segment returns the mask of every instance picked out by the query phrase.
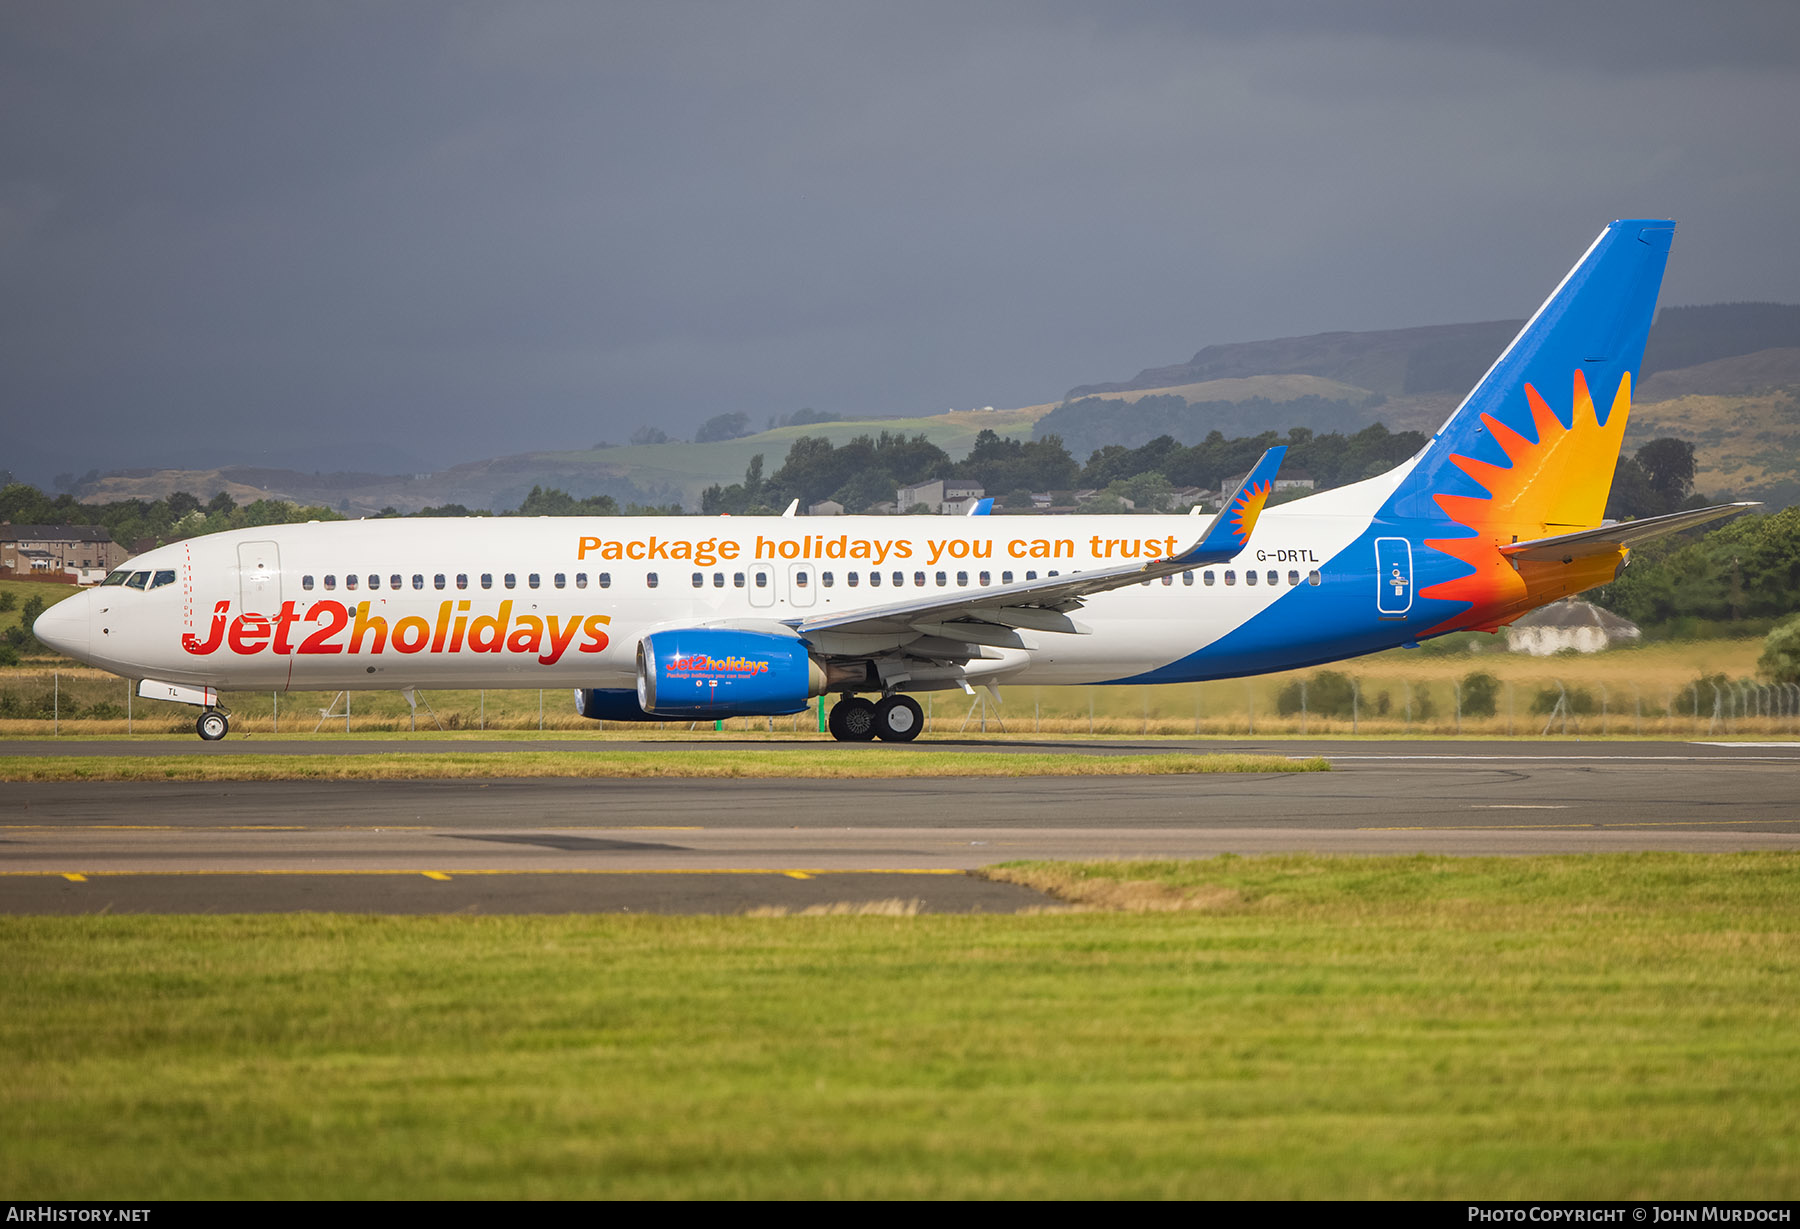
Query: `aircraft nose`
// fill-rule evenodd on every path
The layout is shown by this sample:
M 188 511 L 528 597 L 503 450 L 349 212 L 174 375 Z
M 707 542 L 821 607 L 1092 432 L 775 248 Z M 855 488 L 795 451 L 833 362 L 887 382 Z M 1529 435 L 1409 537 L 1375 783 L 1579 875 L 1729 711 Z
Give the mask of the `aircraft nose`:
M 39 616 L 33 626 L 33 633 L 44 644 L 68 656 L 83 660 L 88 654 L 90 642 L 90 594 L 80 593 L 50 607 Z

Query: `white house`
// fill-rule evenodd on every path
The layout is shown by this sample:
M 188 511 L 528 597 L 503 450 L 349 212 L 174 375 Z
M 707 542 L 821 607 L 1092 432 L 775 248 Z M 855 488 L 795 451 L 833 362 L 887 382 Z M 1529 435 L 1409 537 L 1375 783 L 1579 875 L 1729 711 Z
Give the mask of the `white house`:
M 1625 619 L 1588 602 L 1570 598 L 1549 604 L 1527 614 L 1508 627 L 1506 633 L 1509 650 L 1536 656 L 1548 656 L 1569 648 L 1585 653 L 1597 652 L 1616 645 L 1633 643 L 1642 637 L 1640 629 Z

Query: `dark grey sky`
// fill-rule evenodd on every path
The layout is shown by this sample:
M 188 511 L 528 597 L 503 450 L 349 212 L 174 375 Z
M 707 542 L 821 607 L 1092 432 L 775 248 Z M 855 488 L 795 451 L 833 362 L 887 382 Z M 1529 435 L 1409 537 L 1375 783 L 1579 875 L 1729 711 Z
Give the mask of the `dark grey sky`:
M 1526 315 L 1612 217 L 1673 216 L 1682 222 L 1662 301 L 1800 300 L 1800 4 L 917 3 L 106 3 L 12 0 L 0 7 L 0 381 L 5 467 L 41 481 L 57 470 L 235 461 L 317 468 L 427 469 L 495 453 L 586 446 L 651 422 L 681 435 L 719 411 L 898 414 L 1052 400 L 1077 383 L 1124 378 L 1218 341 Z

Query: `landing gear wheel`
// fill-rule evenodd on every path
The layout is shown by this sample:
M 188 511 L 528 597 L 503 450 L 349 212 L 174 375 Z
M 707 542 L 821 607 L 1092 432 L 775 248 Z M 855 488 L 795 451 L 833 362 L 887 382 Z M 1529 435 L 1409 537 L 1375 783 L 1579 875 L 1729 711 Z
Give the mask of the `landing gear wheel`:
M 916 738 L 923 728 L 924 718 L 922 708 L 910 697 L 902 695 L 892 695 L 876 703 L 873 714 L 875 733 L 885 741 L 908 742 Z
M 218 741 L 226 737 L 229 727 L 228 717 L 223 712 L 209 709 L 202 713 L 196 723 L 196 730 L 201 739 L 207 741 Z
M 829 730 L 837 740 L 865 742 L 873 739 L 876 734 L 875 705 L 868 700 L 855 696 L 848 696 L 838 702 L 831 710 L 828 720 Z

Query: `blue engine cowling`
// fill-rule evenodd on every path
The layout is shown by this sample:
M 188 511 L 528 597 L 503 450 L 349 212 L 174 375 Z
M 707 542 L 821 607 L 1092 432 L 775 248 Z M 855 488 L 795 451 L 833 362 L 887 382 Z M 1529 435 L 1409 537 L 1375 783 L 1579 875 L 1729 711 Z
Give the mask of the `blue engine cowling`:
M 638 703 L 636 690 L 632 688 L 589 689 L 575 689 L 575 701 L 577 714 L 593 720 L 647 722 L 663 720 L 655 715 L 644 712 Z
M 661 630 L 644 638 L 638 646 L 636 705 L 643 717 L 614 719 L 708 719 L 741 716 L 785 715 L 805 710 L 811 697 L 824 691 L 824 674 L 809 656 L 807 646 L 796 637 L 727 628 Z M 595 707 L 625 708 L 611 699 L 619 693 L 599 692 L 594 697 Z M 613 716 L 596 711 L 593 716 Z

